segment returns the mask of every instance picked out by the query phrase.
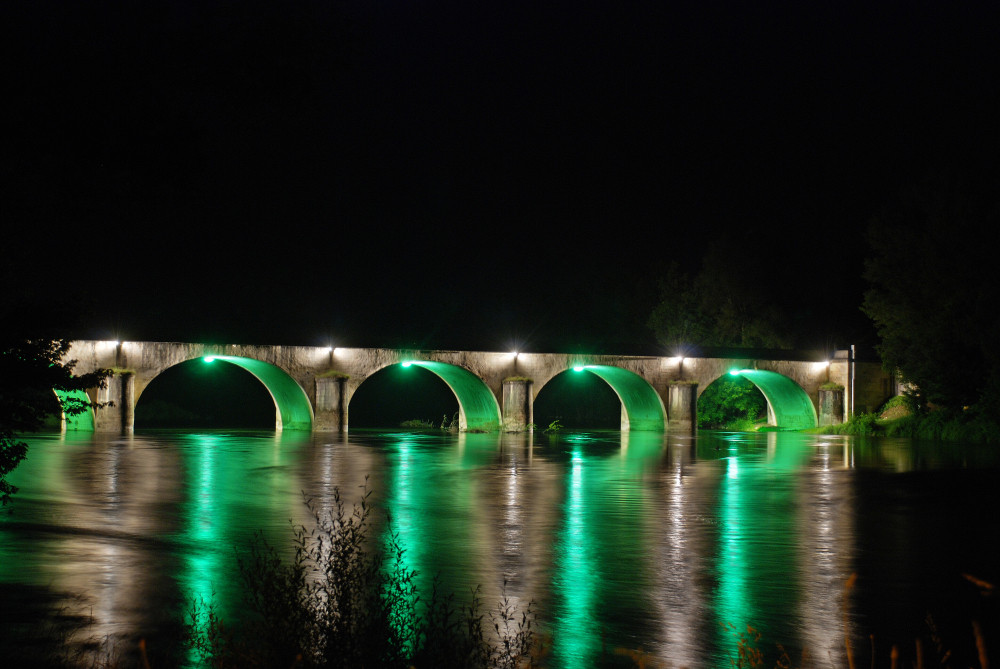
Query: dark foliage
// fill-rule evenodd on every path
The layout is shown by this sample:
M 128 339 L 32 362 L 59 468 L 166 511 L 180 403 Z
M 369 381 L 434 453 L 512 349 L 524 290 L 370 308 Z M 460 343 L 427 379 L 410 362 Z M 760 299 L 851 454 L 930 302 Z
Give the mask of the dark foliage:
M 1000 396 L 1000 356 L 995 337 L 1000 328 L 1000 282 L 996 281 L 992 246 L 985 239 L 1000 224 L 999 187 L 995 180 L 983 179 L 979 183 L 939 177 L 904 193 L 871 223 L 868 238 L 872 252 L 866 264 L 865 277 L 870 284 L 861 309 L 873 320 L 881 340 L 878 349 L 886 368 L 898 371 L 904 380 L 915 385 L 917 404 L 923 409 L 929 404 L 957 408 L 983 403 L 995 407 Z
M 54 391 L 69 392 L 103 386 L 110 370 L 102 370 L 79 376 L 73 376 L 74 360 L 65 360 L 71 341 L 64 339 L 3 337 L 0 341 L 0 500 L 5 505 L 18 489 L 7 481 L 6 476 L 27 456 L 27 445 L 16 437 L 21 434 L 36 431 L 44 426 L 48 418 L 60 411 L 60 405 L 55 400 Z M 68 415 L 77 415 L 97 405 L 89 400 L 69 397 L 63 401 L 61 411 Z
M 405 551 L 394 532 L 386 533 L 383 547 L 371 535 L 369 492 L 349 512 L 336 489 L 331 511 L 324 516 L 310 505 L 315 526 L 294 528 L 294 555 L 288 562 L 259 534 L 239 563 L 244 592 L 245 621 L 233 629 L 224 623 L 214 602 L 194 602 L 188 624 L 190 644 L 206 665 L 217 668 L 302 666 L 307 667 L 452 667 L 459 668 L 532 666 L 534 615 L 530 607 L 520 614 L 505 595 L 496 608 L 484 616 L 477 588 L 467 608 L 457 609 L 452 596 L 443 596 L 436 584 L 428 601 L 422 602 L 414 582 L 415 572 L 406 566 Z
M 677 264 L 672 264 L 660 282 L 661 299 L 647 322 L 660 344 L 673 353 L 684 354 L 692 347 L 723 346 L 784 349 L 794 344 L 787 331 L 786 319 L 779 308 L 768 298 L 762 283 L 749 281 L 746 268 L 734 260 L 739 249 L 729 249 L 717 242 L 704 256 L 700 271 L 693 277 L 681 271 Z
M 724 428 L 737 421 L 756 421 L 765 415 L 767 405 L 764 396 L 754 384 L 743 377 L 734 377 L 727 374 L 710 384 L 698 399 L 697 412 L 697 422 L 699 428 Z

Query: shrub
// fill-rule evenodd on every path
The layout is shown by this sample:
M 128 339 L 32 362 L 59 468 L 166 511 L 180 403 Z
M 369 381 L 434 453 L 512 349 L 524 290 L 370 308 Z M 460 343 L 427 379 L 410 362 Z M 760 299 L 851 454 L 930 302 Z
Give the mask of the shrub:
M 493 629 L 484 628 L 479 589 L 474 590 L 469 606 L 456 610 L 453 595 L 442 596 L 436 580 L 429 600 L 421 606 L 413 571 L 407 567 L 397 533 L 388 531 L 384 549 L 371 545 L 369 490 L 349 514 L 336 489 L 331 510 L 324 517 L 307 501 L 315 527 L 293 526 L 294 557 L 287 563 L 258 531 L 246 556 L 238 560 L 247 619 L 239 629 L 230 629 L 221 618 L 214 600 L 192 602 L 187 625 L 189 644 L 209 667 L 306 667 L 502 667 L 531 666 L 534 614 L 530 605 L 520 616 L 504 595 L 496 609 L 488 613 Z
M 414 419 L 403 421 L 400 425 L 400 427 L 410 429 L 430 429 L 435 427 L 434 423 L 428 420 Z
M 729 431 L 748 432 L 757 431 L 757 422 L 751 418 L 738 418 L 731 421 L 724 426 L 723 429 Z
M 838 433 L 859 436 L 869 436 L 876 435 L 881 433 L 881 428 L 878 422 L 878 414 L 874 413 L 860 413 L 855 415 L 852 419 L 842 425 L 842 430 Z
M 446 414 L 443 415 L 441 424 L 440 425 L 440 430 L 457 431 L 459 428 L 459 413 L 456 412 L 450 419 Z
M 731 429 L 726 426 L 736 421 L 748 420 L 751 424 L 766 415 L 766 401 L 763 395 L 752 382 L 742 377 L 733 377 L 727 374 L 709 385 L 698 400 L 697 407 L 697 423 L 699 428 L 721 429 Z

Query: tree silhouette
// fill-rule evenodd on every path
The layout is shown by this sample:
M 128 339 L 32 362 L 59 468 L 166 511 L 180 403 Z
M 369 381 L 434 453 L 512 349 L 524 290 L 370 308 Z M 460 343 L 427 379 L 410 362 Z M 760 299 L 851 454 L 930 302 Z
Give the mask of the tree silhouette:
M 7 289 L 0 293 L 0 323 L 5 324 L 0 334 L 0 503 L 5 505 L 17 489 L 5 477 L 27 456 L 27 445 L 18 437 L 43 428 L 50 417 L 62 413 L 76 415 L 99 405 L 81 397 L 82 393 L 58 403 L 54 390 L 68 393 L 104 386 L 111 370 L 99 370 L 80 376 L 73 375 L 75 361 L 66 359 L 71 339 L 66 336 L 72 329 L 86 298 L 77 294 L 78 284 L 67 283 L 56 289 L 32 275 L 16 271 L 8 264 L 1 269 L 0 279 Z
M 100 370 L 80 376 L 73 376 L 74 361 L 63 361 L 71 342 L 66 339 L 44 339 L 9 339 L 2 342 L 0 350 L 0 503 L 5 505 L 18 489 L 7 481 L 6 476 L 27 456 L 27 444 L 17 438 L 23 433 L 37 431 L 45 425 L 47 418 L 60 411 L 60 404 L 54 401 L 54 391 L 74 391 L 103 386 L 111 370 Z M 98 405 L 82 399 L 68 398 L 62 402 L 61 411 L 68 415 L 76 415 Z
M 703 259 L 700 271 L 693 277 L 683 272 L 676 263 L 671 265 L 660 281 L 661 300 L 653 310 L 648 322 L 659 342 L 673 352 L 684 353 L 691 346 L 729 346 L 753 348 L 789 348 L 793 343 L 781 324 L 785 321 L 780 308 L 767 297 L 763 279 L 756 277 L 735 259 L 740 250 L 718 241 L 710 247 Z
M 937 175 L 902 194 L 872 221 L 867 237 L 872 251 L 866 263 L 865 277 L 869 284 L 861 309 L 873 320 L 882 343 L 877 348 L 886 367 L 899 372 L 904 380 L 915 385 L 918 399 L 942 406 L 959 408 L 985 402 L 997 403 L 1000 386 L 1000 360 L 995 339 L 1000 321 L 994 250 L 983 235 L 995 232 L 1000 219 L 999 189 L 995 179 L 969 180 Z

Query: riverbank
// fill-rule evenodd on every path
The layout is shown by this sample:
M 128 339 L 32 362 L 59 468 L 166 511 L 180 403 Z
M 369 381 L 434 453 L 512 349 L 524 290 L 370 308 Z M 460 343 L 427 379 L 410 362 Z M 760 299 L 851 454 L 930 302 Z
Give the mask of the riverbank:
M 889 401 L 877 412 L 859 414 L 842 424 L 809 429 L 804 432 L 819 434 L 836 434 L 858 436 L 882 436 L 944 441 L 966 441 L 976 443 L 1000 443 L 1000 423 L 995 416 L 987 415 L 983 411 L 972 408 L 963 411 L 944 409 L 935 410 L 925 414 L 917 414 L 910 412 L 901 396 Z

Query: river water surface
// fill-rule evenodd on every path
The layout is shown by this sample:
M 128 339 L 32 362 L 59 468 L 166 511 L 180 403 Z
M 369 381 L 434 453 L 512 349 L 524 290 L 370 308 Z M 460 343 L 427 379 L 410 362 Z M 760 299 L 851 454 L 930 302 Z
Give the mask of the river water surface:
M 21 490 L 0 515 L 0 586 L 8 622 L 41 598 L 86 617 L 85 634 L 130 646 L 139 638 L 168 655 L 191 601 L 214 594 L 224 616 L 235 621 L 241 616 L 236 560 L 256 530 L 277 546 L 290 546 L 290 523 L 308 523 L 304 495 L 321 510 L 330 508 L 335 488 L 351 504 L 368 488 L 378 510 L 388 512 L 425 595 L 435 574 L 462 604 L 471 588 L 481 585 L 484 604 L 496 602 L 506 581 L 506 595 L 522 608 L 531 602 L 552 648 L 545 662 L 552 667 L 627 666 L 625 650 L 654 667 L 727 667 L 737 651 L 737 634 L 750 625 L 761 634 L 760 648 L 771 654 L 780 642 L 799 666 L 847 666 L 846 641 L 851 640 L 860 665 L 869 665 L 872 645 L 883 667 L 892 643 L 911 653 L 917 636 L 932 645 L 928 615 L 944 645 L 960 653 L 972 640 L 971 619 L 995 614 L 996 605 L 965 574 L 996 584 L 1000 562 L 992 544 L 1000 534 L 996 449 L 884 439 L 776 433 L 701 432 L 694 436 L 608 432 L 566 432 L 555 435 L 500 435 L 367 431 L 340 434 L 164 431 L 117 437 L 71 434 L 32 437 L 28 458 L 10 478 Z

